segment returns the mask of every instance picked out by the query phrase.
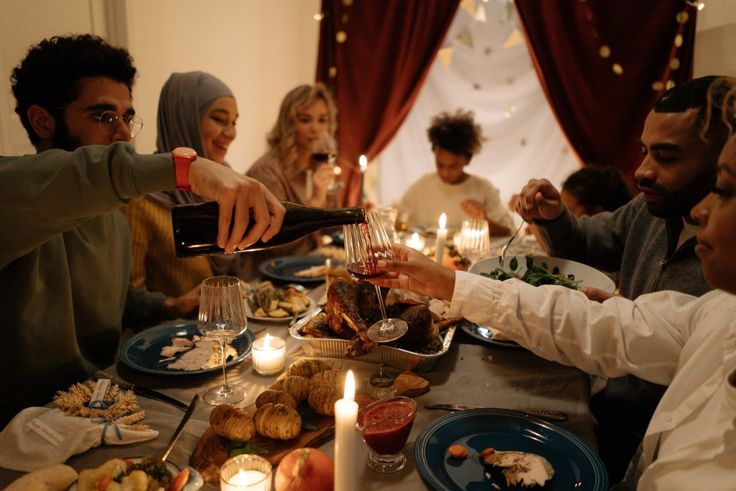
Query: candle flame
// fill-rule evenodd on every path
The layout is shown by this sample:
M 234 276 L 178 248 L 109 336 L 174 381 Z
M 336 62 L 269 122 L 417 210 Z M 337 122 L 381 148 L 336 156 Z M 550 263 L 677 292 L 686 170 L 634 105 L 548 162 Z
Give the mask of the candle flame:
M 446 227 L 447 216 L 444 212 L 440 215 L 439 220 L 439 228 L 441 229 L 445 229 Z
M 359 164 L 361 172 L 364 173 L 367 169 L 368 163 L 367 159 L 365 155 L 360 155 L 359 160 Z
M 264 339 L 264 342 L 263 347 L 266 348 L 271 348 L 271 336 L 267 333 Z
M 345 385 L 343 399 L 353 401 L 355 397 L 355 381 L 354 376 L 352 370 L 348 370 L 345 381 Z

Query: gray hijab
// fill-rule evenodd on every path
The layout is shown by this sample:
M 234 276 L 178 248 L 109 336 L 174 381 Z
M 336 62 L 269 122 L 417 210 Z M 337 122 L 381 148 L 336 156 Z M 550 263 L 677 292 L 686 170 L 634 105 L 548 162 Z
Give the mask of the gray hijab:
M 201 138 L 201 119 L 215 100 L 221 97 L 234 97 L 229 88 L 221 81 L 212 75 L 199 71 L 182 73 L 173 73 L 165 83 L 160 93 L 157 121 L 157 153 L 169 152 L 179 146 L 191 147 L 201 156 L 207 157 Z M 168 208 L 178 204 L 188 204 L 204 202 L 204 199 L 190 191 L 177 191 L 170 191 L 151 193 L 146 197 Z M 208 258 L 215 274 L 236 274 L 240 259 L 235 255 L 213 255 Z
M 221 97 L 234 97 L 229 88 L 221 81 L 210 74 L 199 71 L 181 73 L 173 73 L 162 87 L 159 102 L 157 120 L 157 138 L 156 145 L 158 154 L 168 152 L 180 146 L 191 147 L 201 156 L 207 157 L 202 143 L 200 127 L 201 119 L 215 100 Z M 190 191 L 177 191 L 149 193 L 149 198 L 167 207 L 179 204 L 186 204 L 204 202 L 202 198 Z

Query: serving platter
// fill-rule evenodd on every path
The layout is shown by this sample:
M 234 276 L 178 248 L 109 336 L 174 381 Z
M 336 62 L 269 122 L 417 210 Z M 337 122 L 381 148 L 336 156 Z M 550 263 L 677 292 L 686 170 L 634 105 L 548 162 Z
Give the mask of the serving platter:
M 283 317 L 255 316 L 247 300 L 245 304 L 246 315 L 248 319 L 255 321 L 279 324 L 286 322 L 291 322 L 295 316 L 292 315 Z M 307 315 L 317 308 L 317 304 L 315 300 L 311 298 L 308 298 L 309 305 L 306 310 L 296 315 L 297 320 Z
M 222 369 L 219 365 L 211 368 L 187 371 L 167 368 L 167 365 L 175 360 L 162 363 L 160 354 L 163 347 L 169 345 L 172 338 L 177 337 L 185 337 L 191 340 L 194 335 L 200 335 L 195 321 L 187 321 L 178 323 L 161 325 L 147 329 L 136 334 L 124 342 L 119 351 L 119 357 L 120 361 L 132 368 L 144 372 L 157 375 L 178 376 L 193 375 L 218 371 Z M 255 338 L 252 332 L 248 331 L 230 342 L 237 352 L 237 357 L 227 362 L 225 366 L 229 367 L 239 363 L 250 354 L 252 343 Z
M 516 411 L 485 408 L 465 410 L 446 415 L 433 421 L 421 431 L 415 443 L 414 452 L 417 468 L 423 479 L 432 489 L 444 491 L 479 490 L 516 490 L 520 487 L 508 487 L 501 472 L 484 464 L 478 454 L 485 448 L 491 447 L 497 450 L 531 452 L 545 457 L 554 468 L 554 476 L 540 490 L 578 490 L 603 491 L 608 489 L 608 479 L 605 468 L 598 454 L 586 443 L 575 434 L 556 425 Z M 449 456 L 447 448 L 456 443 L 468 448 L 468 456 L 464 459 L 456 459 Z
M 525 348 L 515 342 L 510 340 L 494 339 L 494 335 L 499 331 L 493 328 L 485 327 L 467 321 L 462 323 L 461 324 L 461 329 L 470 336 L 478 340 L 491 345 L 504 348 L 525 349 Z

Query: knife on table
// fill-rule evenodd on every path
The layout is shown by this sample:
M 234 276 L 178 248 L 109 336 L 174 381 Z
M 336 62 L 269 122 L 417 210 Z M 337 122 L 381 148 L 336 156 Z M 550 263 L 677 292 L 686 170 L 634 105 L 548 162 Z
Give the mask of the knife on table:
M 517 410 L 518 412 L 550 421 L 557 422 L 562 422 L 567 421 L 568 417 L 566 413 L 560 411 L 541 409 L 537 410 L 531 409 L 525 410 Z M 488 406 L 474 405 L 446 404 L 437 403 L 424 405 L 426 409 L 436 409 L 452 411 L 460 411 L 470 409 L 488 409 Z
M 189 407 L 188 405 L 172 397 L 150 388 L 134 385 L 104 371 L 99 371 L 95 374 L 98 379 L 108 379 L 123 389 L 130 390 L 139 395 L 166 403 L 186 412 Z

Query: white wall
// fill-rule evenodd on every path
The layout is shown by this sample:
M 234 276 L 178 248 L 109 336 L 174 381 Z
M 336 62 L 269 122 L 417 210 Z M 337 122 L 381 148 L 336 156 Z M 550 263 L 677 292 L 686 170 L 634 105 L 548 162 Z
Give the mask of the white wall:
M 694 59 L 694 77 L 709 75 L 725 75 L 736 76 L 736 3 L 732 0 L 706 0 L 705 7 L 698 15 Z
M 114 44 L 128 47 L 140 72 L 134 90 L 134 106 L 144 120 L 144 129 L 135 142 L 138 151 L 149 152 L 155 149 L 157 102 L 161 86 L 172 71 L 206 70 L 224 81 L 234 91 L 239 107 L 238 135 L 228 154 L 228 159 L 235 169 L 243 171 L 265 150 L 265 134 L 275 121 L 279 104 L 285 93 L 298 84 L 314 82 L 318 41 L 318 23 L 312 17 L 321 8 L 318 0 L 0 0 L 0 154 L 32 153 L 33 149 L 16 115 L 8 77 L 12 69 L 24 56 L 29 46 L 51 35 L 86 32 L 102 35 Z

